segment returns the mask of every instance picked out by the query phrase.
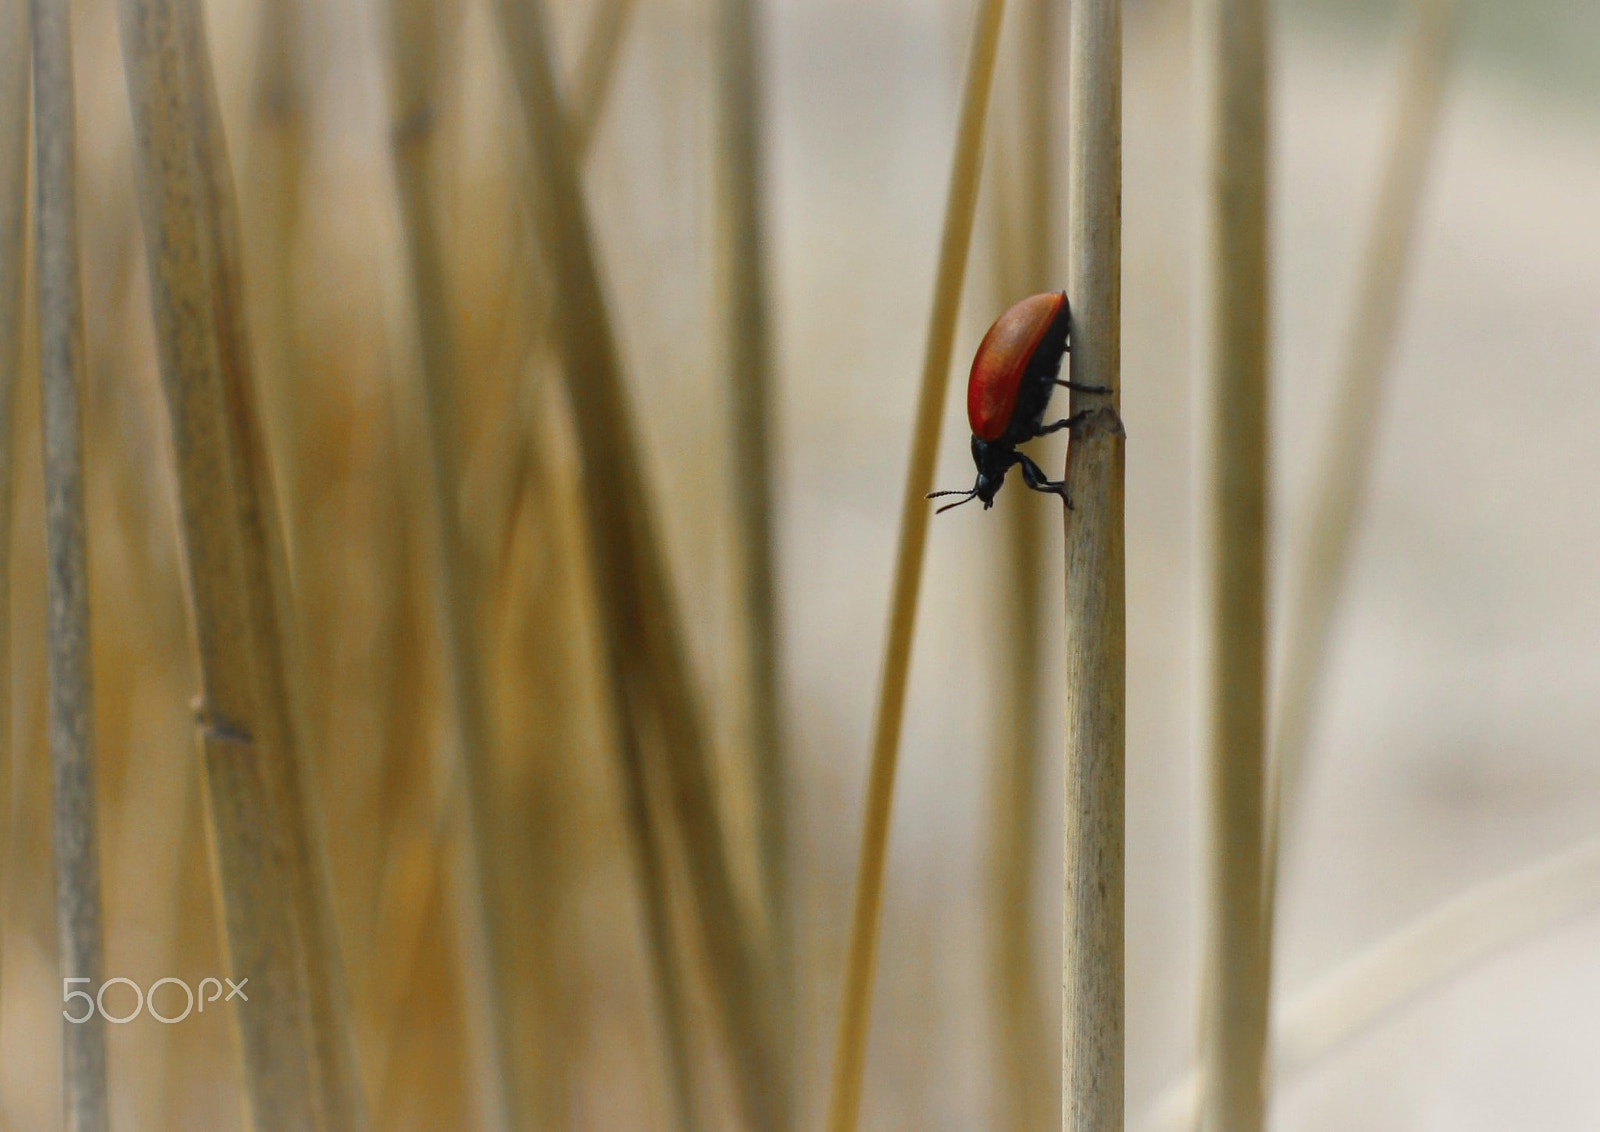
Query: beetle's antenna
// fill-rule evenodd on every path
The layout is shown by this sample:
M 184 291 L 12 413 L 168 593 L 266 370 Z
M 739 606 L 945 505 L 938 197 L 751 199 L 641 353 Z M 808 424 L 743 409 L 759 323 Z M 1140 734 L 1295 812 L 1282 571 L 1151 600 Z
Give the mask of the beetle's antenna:
M 970 501 L 977 496 L 977 489 L 967 491 L 951 490 L 928 493 L 925 498 L 931 499 L 937 497 L 955 495 L 961 495 L 965 497 L 957 502 L 943 506 L 937 509 L 936 514 L 941 513 Z

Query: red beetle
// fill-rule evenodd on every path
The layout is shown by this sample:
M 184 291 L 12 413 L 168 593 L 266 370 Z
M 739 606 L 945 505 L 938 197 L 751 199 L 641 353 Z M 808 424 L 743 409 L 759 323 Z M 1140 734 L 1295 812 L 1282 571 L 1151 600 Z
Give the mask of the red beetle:
M 1012 466 L 1020 463 L 1026 485 L 1036 491 L 1060 495 L 1071 508 L 1064 481 L 1050 481 L 1034 461 L 1015 447 L 1034 438 L 1072 427 L 1085 413 L 1046 424 L 1042 423 L 1053 389 L 1058 385 L 1088 393 L 1110 393 L 1109 388 L 1073 383 L 1058 377 L 1063 355 L 1070 350 L 1071 307 L 1064 292 L 1050 292 L 1027 297 L 1006 310 L 988 330 L 974 358 L 968 383 L 968 416 L 973 435 L 971 448 L 978 475 L 971 491 L 937 491 L 927 497 L 961 495 L 965 498 L 939 508 L 939 513 L 978 497 L 988 510 Z

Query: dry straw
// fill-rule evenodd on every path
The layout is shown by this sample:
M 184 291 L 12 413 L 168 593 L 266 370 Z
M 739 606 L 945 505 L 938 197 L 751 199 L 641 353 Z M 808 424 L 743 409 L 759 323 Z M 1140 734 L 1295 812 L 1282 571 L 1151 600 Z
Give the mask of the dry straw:
M 349 999 L 321 848 L 320 816 L 305 756 L 304 694 L 287 555 L 275 480 L 264 435 L 245 322 L 238 212 L 200 6 L 182 7 L 185 55 L 193 61 L 193 145 L 217 258 L 212 293 L 219 336 L 224 416 L 228 428 L 242 533 L 242 560 L 259 663 L 256 674 L 267 749 L 283 751 L 282 756 L 264 762 L 283 812 L 290 897 L 303 932 L 302 956 L 309 993 L 309 1021 L 322 1092 L 331 1122 L 340 1129 L 365 1127 L 366 1116 L 349 1021 Z
M 514 1005 L 517 980 L 511 965 L 509 890 L 497 828 L 492 741 L 479 643 L 474 637 L 475 609 L 466 541 L 458 506 L 461 482 L 457 393 L 460 386 L 450 324 L 450 302 L 435 225 L 431 161 L 438 70 L 435 43 L 441 37 L 432 0 L 396 0 L 390 5 L 393 101 L 391 144 L 407 246 L 420 344 L 421 399 L 431 508 L 437 528 L 436 563 L 442 585 L 445 668 L 454 713 L 457 759 L 447 772 L 464 786 L 453 892 L 460 903 L 456 926 L 462 945 L 464 1013 L 476 1051 L 482 1119 L 493 1128 L 515 1128 L 522 1120 Z
M 1003 567 L 1008 575 L 1000 588 L 1003 631 L 996 640 L 997 687 L 989 873 L 990 977 L 996 1004 L 995 1071 L 1001 1086 L 999 1116 L 1005 1128 L 1045 1128 L 1055 1120 L 1057 1062 L 1039 990 L 1033 919 L 1040 759 L 1044 640 L 1042 606 L 1048 573 L 1043 567 L 1042 511 L 1029 500 L 1012 497 L 1004 506 L 1008 548 Z M 1050 290 L 1054 239 L 1052 158 L 1055 150 L 1056 0 L 1029 0 L 1015 9 L 1011 40 L 1018 49 L 1014 114 L 997 115 L 995 122 L 1018 121 L 1012 137 L 994 137 L 999 160 L 987 180 L 996 211 L 995 259 L 1000 309 L 1024 295 Z
M 233 201 L 198 8 L 175 0 L 124 0 L 120 7 L 124 63 L 133 115 L 137 179 L 146 239 L 159 359 L 176 459 L 181 530 L 201 682 L 198 719 L 228 960 L 231 970 L 248 973 L 260 999 L 236 1013 L 251 1112 L 257 1126 L 362 1127 L 365 1116 L 355 1077 L 337 945 L 329 914 L 290 698 L 287 576 L 270 473 L 256 415 L 243 326 Z
M 1309 1069 L 1400 1007 L 1512 946 L 1523 944 L 1600 906 L 1600 841 L 1591 840 L 1542 862 L 1479 885 L 1447 901 L 1319 977 L 1276 1009 L 1272 1032 L 1274 1077 L 1285 1080 Z M 1199 1076 L 1193 1071 L 1164 1090 L 1141 1125 L 1153 1131 L 1193 1127 L 1199 1096 Z
M 734 644 L 741 658 L 744 719 L 741 731 L 756 791 L 758 852 L 764 899 L 768 909 L 772 981 L 779 1009 L 780 1040 L 787 1046 L 787 1006 L 793 987 L 787 868 L 785 761 L 779 699 L 779 633 L 775 571 L 771 436 L 773 390 L 767 292 L 764 268 L 764 196 L 762 184 L 762 89 L 754 0 L 719 0 L 715 15 L 720 87 L 718 126 L 718 278 L 724 349 L 725 391 L 729 408 L 730 455 L 741 634 Z
M 1212 1132 L 1252 1132 L 1262 1126 L 1269 970 L 1265 955 L 1261 880 L 1266 691 L 1268 261 L 1267 257 L 1267 13 L 1265 0 L 1209 0 L 1198 9 L 1208 167 L 1203 191 L 1206 244 L 1202 304 L 1205 330 L 1205 554 L 1208 570 L 1205 670 L 1208 840 L 1206 940 L 1202 979 L 1203 1127 Z
M 955 331 L 974 220 L 984 141 L 984 128 L 1003 14 L 1003 0 L 981 0 L 969 52 L 904 495 L 885 658 L 880 682 L 850 939 L 834 1063 L 829 1119 L 831 1132 L 848 1132 L 856 1127 L 862 1088 L 894 783 L 930 508 L 924 496 L 931 490 Z
M 93 995 L 101 989 L 103 951 L 97 825 L 83 455 L 84 348 L 75 191 L 75 121 L 70 13 L 67 3 L 36 0 L 32 6 L 33 72 L 36 152 L 39 349 L 43 443 L 48 605 L 49 743 L 54 785 L 52 806 L 57 944 L 63 987 Z M 62 1022 L 64 1124 L 67 1128 L 86 1132 L 109 1127 L 104 1016 L 92 1007 L 84 1014 L 69 1004 L 73 1019 Z
M 26 270 L 26 204 L 30 81 L 28 0 L 0 0 L 0 145 L 0 785 L 0 864 L 0 924 L 9 905 L 5 881 L 11 841 L 10 785 L 12 781 L 11 704 L 12 699 L 10 602 L 12 585 L 11 535 L 16 391 L 23 367 L 24 297 Z
M 504 0 L 497 6 L 528 135 L 532 165 L 530 210 L 552 273 L 563 370 L 582 463 L 585 507 L 608 674 L 622 687 L 618 701 L 628 709 L 618 726 L 635 730 L 628 742 L 661 754 L 660 775 L 685 853 L 690 892 L 737 1082 L 738 1101 L 748 1124 L 779 1130 L 787 1126 L 787 1091 L 776 1041 L 776 1005 L 761 974 L 749 918 L 737 897 L 718 807 L 709 747 L 641 458 L 570 140 L 570 128 L 559 101 L 541 4 Z
M 1121 159 L 1121 6 L 1118 0 L 1079 0 L 1071 14 L 1068 216 L 1068 284 L 1074 307 L 1070 377 L 1077 383 L 1110 387 L 1112 398 L 1073 391 L 1071 411 L 1091 413 L 1069 442 L 1065 477 L 1075 508 L 1065 515 L 1065 724 L 1062 1122 L 1065 1129 L 1096 1130 L 1122 1127 L 1124 1062 L 1124 819 L 1125 747 L 1124 434 L 1120 419 Z
M 1413 0 L 1413 28 L 1404 55 L 1397 113 L 1362 262 L 1327 454 L 1317 479 L 1308 541 L 1289 616 L 1288 651 L 1276 696 L 1263 851 L 1263 961 L 1270 965 L 1283 827 L 1291 815 L 1328 643 L 1346 573 L 1360 504 L 1365 497 L 1376 443 L 1376 424 L 1430 157 L 1438 127 L 1458 16 L 1456 0 Z M 1280 1075 L 1324 1052 L 1356 1028 L 1348 1019 L 1376 1015 L 1375 1002 L 1392 1004 L 1407 979 L 1393 983 L 1374 974 L 1388 965 L 1387 956 L 1406 954 L 1409 935 L 1405 931 L 1318 984 L 1324 992 L 1307 991 L 1286 1005 L 1272 1029 L 1273 1072 Z M 1198 1084 L 1188 1094 L 1171 1089 L 1158 1109 L 1157 1123 L 1164 1125 L 1198 1100 Z M 1455 925 L 1463 918 L 1441 910 L 1440 920 Z M 1429 939 L 1427 920 L 1412 930 Z M 1334 986 L 1347 1005 L 1325 991 Z M 1373 977 L 1375 986 L 1361 986 L 1365 974 Z
M 597 0 L 588 36 L 573 79 L 568 119 L 569 143 L 574 154 L 581 156 L 589 150 L 610 90 L 625 32 L 638 0 Z
M 1411 0 L 1412 27 L 1404 55 L 1396 116 L 1360 267 L 1358 290 L 1336 391 L 1326 453 L 1316 479 L 1307 538 L 1288 616 L 1287 651 L 1276 693 L 1265 840 L 1265 893 L 1269 959 L 1284 825 L 1292 818 L 1332 628 L 1344 589 L 1360 509 L 1370 482 L 1386 383 L 1428 170 L 1441 115 L 1459 19 L 1458 0 Z

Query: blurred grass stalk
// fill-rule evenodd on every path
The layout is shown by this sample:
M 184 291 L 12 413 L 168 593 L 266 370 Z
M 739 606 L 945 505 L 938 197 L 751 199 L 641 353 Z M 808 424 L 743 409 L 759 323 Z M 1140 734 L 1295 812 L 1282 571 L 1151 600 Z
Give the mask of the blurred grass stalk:
M 213 293 L 219 337 L 224 416 L 234 460 L 235 494 L 244 536 L 241 546 L 253 637 L 260 659 L 255 678 L 269 748 L 283 755 L 264 762 L 283 813 L 290 894 L 302 932 L 302 960 L 306 969 L 310 1029 L 322 1093 L 332 1124 L 339 1129 L 363 1129 L 367 1120 L 350 1026 L 350 1002 L 329 891 L 320 828 L 321 814 L 306 758 L 305 694 L 287 552 L 276 482 L 264 433 L 245 315 L 239 217 L 201 6 L 183 7 L 184 52 L 193 62 L 193 146 L 217 259 Z
M 0 141 L 0 925 L 7 924 L 11 862 L 12 707 L 11 630 L 13 486 L 14 482 L 16 393 L 24 366 L 24 300 L 27 266 L 26 209 L 30 99 L 30 37 L 27 0 L 0 0 Z
M 767 937 L 781 1056 L 790 1061 L 790 1007 L 794 986 L 787 869 L 786 772 L 780 704 L 778 600 L 775 580 L 771 424 L 774 397 L 764 250 L 765 209 L 762 176 L 762 72 L 754 0 L 718 0 L 715 18 L 719 81 L 717 225 L 718 308 L 723 316 L 723 359 L 731 441 L 739 637 L 734 643 L 741 662 L 742 715 L 740 732 L 755 787 L 757 847 L 764 900 L 768 913 Z
M 596 0 L 589 30 L 572 82 L 568 105 L 569 144 L 574 155 L 580 162 L 590 149 L 611 87 L 625 32 L 638 0 Z
M 703 1123 L 697 1114 L 688 1012 L 681 974 L 682 960 L 672 938 L 665 835 L 650 804 L 643 753 L 635 730 L 628 722 L 623 677 L 610 680 L 624 820 L 642 898 L 649 972 L 656 988 L 674 1114 L 680 1128 L 699 1128 Z M 633 0 L 602 0 L 592 18 L 567 115 L 568 134 L 577 161 L 582 161 L 592 143 L 612 84 L 621 43 L 634 7 Z M 509 509 L 508 530 L 514 528 L 529 500 L 542 458 L 529 453 L 541 421 L 534 419 L 516 441 L 522 452 L 511 461 L 520 470 Z M 549 293 L 536 287 L 528 320 L 549 340 L 559 335 Z M 527 1070 L 528 1091 L 538 1090 L 538 1096 L 525 1099 L 532 1111 L 546 1112 L 545 1105 L 559 1103 L 549 1079 L 534 1081 L 532 1068 Z M 400 1083 L 385 1069 L 383 1103 L 392 1104 Z M 394 967 L 408 983 L 419 976 L 412 959 L 403 958 Z M 386 823 L 383 857 L 389 859 L 396 831 Z M 390 1020 L 391 1043 L 398 1040 L 403 1015 Z M 537 1070 L 545 1079 L 556 1062 L 543 1056 Z M 454 809 L 452 778 L 451 797 L 444 799 L 444 806 Z M 428 871 L 429 884 L 438 878 L 437 870 Z M 420 953 L 412 946 L 404 954 L 413 957 Z M 548 535 L 560 543 L 563 534 Z
M 302 503 L 306 489 L 307 448 L 314 433 L 307 425 L 308 404 L 296 349 L 294 270 L 302 181 L 306 167 L 308 86 L 301 57 L 300 37 L 306 13 L 301 0 L 265 0 L 259 6 L 254 75 L 251 82 L 250 128 L 243 133 L 244 149 L 240 159 L 244 197 L 245 238 L 252 251 L 249 262 L 264 265 L 252 282 L 251 297 L 255 303 L 262 409 L 280 457 L 275 467 L 283 507 L 286 541 L 292 552 L 302 554 L 306 535 Z M 312 749 L 320 749 L 317 736 L 308 732 L 300 738 Z M 319 704 L 305 703 L 306 715 L 320 719 Z M 303 563 L 295 561 L 294 577 L 304 586 Z M 321 700 L 325 690 L 311 687 L 312 700 Z M 303 615 L 305 601 L 296 604 Z
M 443 593 L 442 623 L 446 654 L 445 671 L 453 707 L 457 756 L 445 775 L 464 784 L 453 892 L 460 903 L 455 920 L 461 943 L 463 1014 L 474 1047 L 482 1121 L 491 1128 L 519 1127 L 526 1117 L 514 1004 L 518 978 L 511 964 L 509 884 L 498 827 L 492 741 L 479 641 L 474 639 L 476 598 L 472 590 L 468 549 L 459 511 L 461 472 L 457 394 L 461 387 L 450 326 L 450 302 L 435 225 L 431 164 L 441 7 L 432 0 L 392 0 L 389 6 L 392 98 L 391 145 L 408 254 L 420 348 L 421 400 L 431 507 L 438 532 L 433 551 Z
M 76 205 L 75 121 L 70 6 L 65 0 L 34 0 L 32 7 L 33 77 L 35 116 L 39 359 L 44 472 L 48 605 L 49 744 L 54 786 L 52 804 L 57 948 L 63 987 L 93 995 L 102 990 L 103 950 L 98 840 L 83 457 L 84 339 Z M 92 1008 L 84 1018 L 73 1008 L 62 1023 L 62 1084 L 65 1128 L 87 1132 L 109 1127 L 104 1015 Z
M 686 857 L 689 887 L 735 1077 L 739 1106 L 748 1125 L 780 1131 L 788 1125 L 787 1091 L 776 1035 L 777 1005 L 761 976 L 748 912 L 740 906 L 725 845 L 708 743 L 696 700 L 697 691 L 657 529 L 573 153 L 570 126 L 557 92 L 541 3 L 524 0 L 500 0 L 498 11 L 523 115 L 532 163 L 530 211 L 551 270 L 564 376 L 582 463 L 585 509 L 609 675 L 620 684 L 627 713 L 618 725 L 634 732 L 625 742 L 660 751 L 662 776 Z
M 1535 940 L 1545 931 L 1600 908 L 1600 839 L 1593 839 L 1549 859 L 1483 883 L 1448 900 L 1352 957 L 1286 1000 L 1274 1013 L 1272 1076 L 1283 1082 L 1315 1066 L 1393 1011 L 1509 947 Z M 1140 1126 L 1154 1132 L 1194 1127 L 1199 1099 L 1199 1076 L 1193 1070 L 1161 1092 Z
M 176 461 L 184 557 L 202 687 L 197 713 L 229 968 L 258 987 L 259 1001 L 232 1014 L 240 1036 L 250 1109 L 256 1126 L 363 1127 L 365 1122 L 350 1039 L 342 967 L 323 884 L 312 802 L 299 760 L 293 705 L 288 581 L 271 473 L 261 437 L 244 333 L 236 215 L 200 11 L 187 0 L 122 0 L 120 10 L 124 64 L 134 124 L 135 154 L 159 357 Z
M 1207 170 L 1202 189 L 1205 244 L 1202 295 L 1205 334 L 1204 553 L 1207 566 L 1206 698 L 1207 806 L 1207 907 L 1201 1007 L 1202 1127 L 1209 1132 L 1255 1132 L 1262 1127 L 1269 975 L 1264 946 L 1262 884 L 1263 783 L 1265 764 L 1268 441 L 1268 157 L 1267 6 L 1265 0 L 1207 0 L 1197 8 Z
M 1409 35 L 1404 49 L 1394 121 L 1363 254 L 1323 460 L 1314 484 L 1308 532 L 1289 612 L 1286 653 L 1276 692 L 1264 852 L 1267 958 L 1271 959 L 1283 834 L 1298 805 L 1301 778 L 1334 623 L 1345 590 L 1360 508 L 1367 498 L 1392 355 L 1428 172 L 1435 146 L 1459 22 L 1459 0 L 1409 0 Z
M 1003 0 L 980 0 L 970 45 L 902 507 L 889 623 L 878 699 L 850 937 L 834 1061 L 828 1126 L 834 1132 L 849 1132 L 857 1126 L 864 1073 L 894 785 L 930 509 L 925 496 L 932 487 L 955 333 L 970 246 L 984 149 L 984 131 L 1004 8 Z
M 990 985 L 995 1004 L 995 1080 L 1001 1084 L 997 1115 L 1002 1128 L 1043 1129 L 1055 1122 L 1057 1085 L 1049 1028 L 1037 986 L 1033 919 L 1041 730 L 1044 581 L 1041 510 L 1020 496 L 1002 506 L 1008 544 L 1000 593 L 1003 633 L 996 641 L 997 686 L 991 797 L 991 847 L 988 864 Z M 994 206 L 996 310 L 1003 310 L 1020 296 L 1050 291 L 1054 234 L 1052 222 L 1056 37 L 1054 19 L 1057 0 L 1025 0 L 1015 11 L 1011 35 L 1018 52 L 1012 111 L 998 115 L 991 137 L 996 159 L 987 182 Z M 1013 130 L 998 129 L 1001 122 L 1016 122 Z
M 1124 996 L 1125 714 L 1126 645 L 1124 532 L 1125 436 L 1120 419 L 1120 381 L 1122 42 L 1121 0 L 1076 0 L 1071 10 L 1068 206 L 1068 287 L 1074 309 L 1070 378 L 1075 382 L 1112 388 L 1109 405 L 1103 394 L 1072 393 L 1071 411 L 1092 413 L 1071 435 L 1064 474 L 1075 510 L 1065 510 L 1065 753 L 1063 806 L 1064 890 L 1062 1030 L 1062 1128 L 1078 1132 L 1123 1127 L 1125 1000 Z

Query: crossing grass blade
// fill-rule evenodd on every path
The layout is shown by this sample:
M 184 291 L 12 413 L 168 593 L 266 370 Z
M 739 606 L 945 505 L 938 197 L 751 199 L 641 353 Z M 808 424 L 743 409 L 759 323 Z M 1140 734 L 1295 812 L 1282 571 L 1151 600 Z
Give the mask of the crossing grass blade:
M 884 660 L 878 694 L 849 944 L 833 1063 L 828 1126 L 832 1132 L 849 1132 L 857 1126 L 864 1076 L 868 1029 L 877 956 L 892 801 L 930 509 L 925 496 L 931 490 L 954 339 L 974 221 L 984 145 L 985 125 L 1004 8 L 1003 0 L 979 0 L 970 44 L 908 467 L 900 514 L 899 537 Z
M 781 1130 L 787 1126 L 787 1092 L 775 1040 L 775 1007 L 762 977 L 748 910 L 738 900 L 724 835 L 706 732 L 651 501 L 607 303 L 603 291 L 564 111 L 557 94 L 541 3 L 505 0 L 497 5 L 533 161 L 529 208 L 552 275 L 563 373 L 584 472 L 585 510 L 608 672 L 623 688 L 629 710 L 620 725 L 637 729 L 631 741 L 660 752 L 661 780 L 684 848 L 692 898 L 744 1117 L 753 1126 Z
M 235 215 L 200 12 L 182 0 L 127 0 L 119 6 L 124 64 L 134 121 L 135 161 L 162 383 L 168 407 L 179 494 L 180 526 L 202 686 L 197 715 L 228 961 L 258 987 L 262 1003 L 233 1013 L 240 1037 L 249 1104 L 257 1126 L 363 1127 L 364 1111 L 354 1073 L 337 941 L 323 888 L 314 807 L 296 739 L 288 584 L 271 473 L 257 420 L 243 316 Z

